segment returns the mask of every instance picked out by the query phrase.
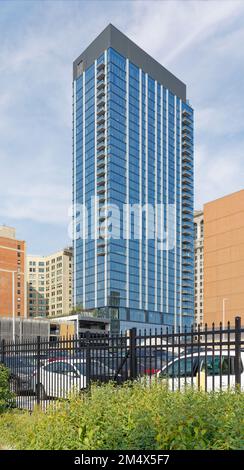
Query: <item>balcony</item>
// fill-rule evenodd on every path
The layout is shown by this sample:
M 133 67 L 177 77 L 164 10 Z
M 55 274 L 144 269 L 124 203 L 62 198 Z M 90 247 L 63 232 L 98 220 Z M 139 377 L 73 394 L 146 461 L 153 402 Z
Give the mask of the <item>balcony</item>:
M 97 185 L 101 186 L 99 185 L 104 184 L 105 184 L 105 176 L 103 173 L 103 176 L 97 177 Z
M 185 162 L 183 166 L 182 167 L 183 173 L 185 172 L 189 172 L 187 173 L 191 175 L 193 174 L 193 168 L 191 164 L 188 163 L 190 162 Z
M 187 259 L 183 260 L 182 264 L 184 267 L 185 270 L 185 267 L 189 266 L 191 269 L 190 273 L 191 271 L 192 273 L 192 268 L 194 268 L 194 264 L 193 261 L 189 260 L 191 259 L 186 260 Z
M 187 228 L 193 231 L 193 223 L 192 223 L 189 221 L 187 221 L 183 220 L 182 225 L 183 228 Z
M 103 157 L 104 159 L 105 155 L 105 147 L 104 144 L 101 148 L 100 147 L 98 151 L 97 149 L 97 156 L 98 158 Z M 104 139 L 103 140 L 104 142 Z
M 185 224 L 186 223 L 190 223 L 191 225 L 193 224 L 193 220 L 191 216 L 187 214 L 184 214 L 184 216 L 182 218 Z
M 192 150 L 191 150 L 188 148 L 184 147 L 182 150 L 182 155 L 186 155 L 191 156 L 192 154 Z
M 182 244 L 182 248 L 185 252 L 185 254 L 189 253 L 193 253 L 194 248 L 193 247 L 192 245 L 186 244 L 183 242 Z
M 185 200 L 190 201 L 188 200 L 193 200 L 191 193 L 184 192 L 183 194 L 182 192 L 182 198 L 185 202 Z
M 100 239 L 99 241 L 98 239 L 97 246 L 97 254 L 98 256 L 106 254 L 105 253 L 105 245 L 104 241 Z
M 182 143 L 182 147 L 185 148 L 191 148 L 192 150 L 192 143 L 187 140 L 184 139 Z
M 192 281 L 193 277 L 194 276 L 190 276 L 189 274 L 183 272 L 182 275 L 182 279 L 187 281 L 189 281 L 187 280 Z
M 193 178 L 193 172 L 189 172 L 188 170 L 184 170 L 183 168 L 182 176 L 183 184 L 185 181 L 185 184 L 190 183 L 191 183 L 191 182 Z
M 187 116 L 191 116 L 192 115 L 191 111 L 190 111 L 187 109 L 183 109 L 182 113 L 185 117 L 185 114 Z
M 97 131 L 98 133 L 106 131 L 105 130 L 105 125 L 104 120 L 102 123 L 97 126 Z
M 187 153 L 183 152 L 185 153 L 182 153 L 182 159 L 183 163 L 185 162 L 189 163 L 193 163 L 192 154 L 191 155 Z
M 184 201 L 184 207 L 188 207 L 193 210 L 193 204 L 188 201 Z
M 99 143 L 105 140 L 105 136 L 103 132 L 100 132 L 98 136 L 97 137 L 97 143 Z
M 97 170 L 97 178 L 104 177 L 105 175 L 105 169 L 103 168 L 99 168 L 101 169 Z
M 97 169 L 99 170 L 103 169 L 105 172 L 105 161 L 106 160 L 102 159 L 98 161 L 97 164 Z
M 101 222 L 104 222 L 106 218 L 104 214 L 102 216 L 101 214 L 98 218 L 100 223 Z
M 182 139 L 187 141 L 191 143 L 192 143 L 192 138 L 190 134 L 191 133 L 186 133 L 185 131 L 182 135 Z
M 104 79 L 105 75 L 105 69 L 103 68 L 99 68 L 101 69 L 97 70 L 97 80 L 99 80 Z
M 99 91 L 103 89 L 104 89 L 105 85 L 105 81 L 106 80 L 102 79 L 97 83 L 97 90 L 99 90 Z
M 105 106 L 105 95 L 101 96 L 97 101 L 97 107 L 104 106 Z
M 191 128 L 190 130 L 189 126 L 183 125 L 182 128 L 182 133 L 185 133 L 187 135 L 191 134 Z
M 97 116 L 100 116 L 105 114 L 105 106 L 102 106 L 98 108 L 97 111 Z
M 182 182 L 184 186 L 184 184 L 187 185 L 189 187 L 190 185 L 193 189 L 192 182 L 193 175 L 189 174 L 191 175 L 189 175 L 186 174 L 182 176 Z
M 102 87 L 101 89 L 97 91 L 97 99 L 99 99 L 103 97 L 105 97 L 105 91 Z
M 106 63 L 102 62 L 101 63 L 97 65 L 97 71 L 100 71 L 104 69 L 105 68 L 105 64 Z
M 100 150 L 104 150 L 105 148 L 105 139 L 103 139 L 105 138 L 101 139 L 97 145 L 97 149 L 99 153 Z
M 192 196 L 193 192 L 193 185 L 189 182 L 188 184 L 188 181 L 184 180 L 183 179 L 182 191 L 186 193 L 191 196 Z
M 183 214 L 192 214 L 193 209 L 188 207 L 184 205 L 183 204 L 182 209 Z
M 97 124 L 98 126 L 105 123 L 105 116 L 104 114 L 100 114 L 97 118 Z
M 183 243 L 185 243 L 188 248 L 189 244 L 190 243 L 192 247 L 192 245 L 194 237 L 193 230 L 189 229 L 184 229 L 183 234 L 182 233 L 183 237 L 183 238 L 188 237 L 189 237 L 189 239 L 187 242 L 184 238 Z
M 101 154 L 97 159 L 97 172 L 99 173 L 100 171 L 104 171 L 105 173 L 105 156 L 101 156 Z
M 183 295 L 182 298 L 182 302 L 187 302 L 187 303 L 191 302 L 191 301 L 194 296 L 193 294 L 188 294 L 190 295 Z
M 101 195 L 99 194 L 105 194 L 105 184 L 102 184 L 98 186 L 97 189 L 97 194 Z
M 184 117 L 182 120 L 183 127 L 184 126 L 191 126 L 192 124 L 191 118 L 190 120 L 188 117 Z
M 99 205 L 100 207 L 101 203 L 104 203 L 106 199 L 105 195 L 105 191 L 101 194 L 99 194 L 99 200 L 98 198 Z

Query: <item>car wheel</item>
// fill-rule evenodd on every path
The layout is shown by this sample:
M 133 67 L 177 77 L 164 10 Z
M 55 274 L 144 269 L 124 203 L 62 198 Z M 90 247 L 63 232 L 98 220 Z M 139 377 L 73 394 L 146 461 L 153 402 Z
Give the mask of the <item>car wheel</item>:
M 40 400 L 43 400 L 47 399 L 47 395 L 44 387 L 43 384 L 38 384 L 40 385 L 36 385 L 36 394 L 37 396 L 39 391 L 39 394 Z
M 13 376 L 14 377 L 10 377 L 10 381 L 9 384 L 10 390 L 12 393 L 19 394 L 20 392 L 20 384 L 18 378 Z

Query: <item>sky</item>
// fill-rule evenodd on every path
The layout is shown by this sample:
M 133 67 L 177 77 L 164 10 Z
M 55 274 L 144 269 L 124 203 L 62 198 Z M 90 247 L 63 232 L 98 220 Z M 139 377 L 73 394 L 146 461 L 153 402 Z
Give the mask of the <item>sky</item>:
M 28 253 L 45 255 L 58 250 L 71 243 L 68 235 L 69 209 L 71 204 L 72 136 L 72 62 L 109 23 L 113 24 L 178 77 L 187 84 L 187 95 L 195 111 L 195 208 L 200 209 L 203 203 L 244 188 L 244 2 L 236 0 L 199 1 L 129 0 L 98 1 L 72 0 L 0 0 L 0 223 L 16 227 L 18 238 L 26 240 Z

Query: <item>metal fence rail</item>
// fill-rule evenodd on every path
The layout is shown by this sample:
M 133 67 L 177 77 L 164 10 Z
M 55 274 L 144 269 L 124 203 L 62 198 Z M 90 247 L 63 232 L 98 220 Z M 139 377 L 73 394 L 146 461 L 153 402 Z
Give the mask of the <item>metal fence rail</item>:
M 168 386 L 170 390 L 183 390 L 188 386 L 194 387 L 207 391 L 219 391 L 236 387 L 244 389 L 244 330 L 241 326 L 240 316 L 235 318 L 235 326 L 223 329 L 221 324 L 217 327 L 213 324 L 210 330 L 208 327 L 181 331 L 156 331 L 147 333 L 140 330 L 132 329 L 125 333 L 117 335 L 105 334 L 92 334 L 88 331 L 83 337 L 65 337 L 54 342 L 42 339 L 38 336 L 35 340 L 16 341 L 16 342 L 2 340 L 0 351 L 0 361 L 10 369 L 10 387 L 14 394 L 14 402 L 17 407 L 31 409 L 36 403 L 44 408 L 57 399 L 67 399 L 71 393 L 81 393 L 89 389 L 92 382 L 102 383 L 110 381 L 120 384 L 128 380 L 136 380 L 145 382 L 149 387 L 152 382 L 157 381 Z

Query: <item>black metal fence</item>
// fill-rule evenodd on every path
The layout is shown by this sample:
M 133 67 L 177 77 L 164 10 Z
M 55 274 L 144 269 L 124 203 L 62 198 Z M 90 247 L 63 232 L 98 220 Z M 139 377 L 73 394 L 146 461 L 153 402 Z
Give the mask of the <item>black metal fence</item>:
M 208 327 L 181 331 L 156 331 L 147 333 L 140 330 L 132 329 L 125 333 L 119 335 L 86 333 L 83 337 L 70 337 L 62 338 L 54 342 L 38 338 L 19 342 L 9 342 L 2 340 L 0 352 L 0 361 L 10 369 L 10 387 L 14 395 L 14 402 L 17 407 L 31 409 L 36 404 L 41 404 L 44 408 L 56 399 L 65 399 L 72 393 L 80 393 L 89 389 L 92 382 L 102 383 L 113 380 L 117 385 L 129 380 L 143 381 L 148 387 L 152 382 L 157 381 L 168 386 L 170 390 L 183 390 L 188 386 L 194 387 L 207 391 L 218 391 L 238 387 L 244 389 L 244 330 L 241 326 L 241 318 L 236 316 L 234 328 L 229 325 L 224 329 L 221 324 L 217 327 L 213 324 L 210 330 Z

